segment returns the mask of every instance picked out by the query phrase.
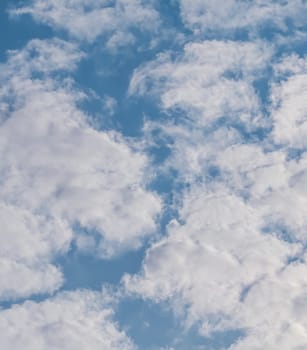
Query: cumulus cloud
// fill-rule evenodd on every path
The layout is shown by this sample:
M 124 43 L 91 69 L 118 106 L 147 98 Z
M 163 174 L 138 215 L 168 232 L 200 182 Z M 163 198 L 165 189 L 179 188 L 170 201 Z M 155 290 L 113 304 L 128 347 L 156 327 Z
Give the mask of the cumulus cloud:
M 288 159 L 284 151 L 265 151 L 258 145 L 238 143 L 240 138 L 228 131 L 220 130 L 211 139 L 194 138 L 197 133 L 189 134 L 191 141 L 179 136 L 171 166 L 181 170 L 184 181 L 192 187 L 183 198 L 178 220 L 169 224 L 167 237 L 162 239 L 148 250 L 141 273 L 134 276 L 126 276 L 124 281 L 128 291 L 154 300 L 171 302 L 176 313 L 185 319 L 188 325 L 198 324 L 201 334 L 207 336 L 216 331 L 235 329 L 243 330 L 245 335 L 229 349 L 302 349 L 306 346 L 307 326 L 303 313 L 297 313 L 306 292 L 306 258 L 303 248 L 306 242 L 306 155 L 298 159 Z M 209 148 L 221 140 L 219 147 Z M 217 173 L 211 175 L 212 167 Z
M 130 83 L 129 93 L 141 95 L 153 94 L 160 98 L 162 107 L 167 110 L 174 110 L 179 109 L 184 115 L 203 126 L 224 117 L 235 122 L 241 121 L 258 124 L 260 111 L 258 97 L 252 84 L 255 79 L 260 76 L 272 54 L 271 48 L 261 42 L 249 43 L 230 41 L 217 41 L 213 40 L 196 43 L 189 43 L 185 45 L 183 54 L 173 59 L 171 54 L 162 54 L 155 60 L 135 70 Z
M 13 306 L 12 308 L 0 311 L 0 345 L 2 349 L 7 350 L 31 349 L 44 350 L 67 349 L 82 350 L 98 349 L 113 350 L 133 350 L 135 348 L 131 341 L 124 333 L 119 330 L 117 326 L 112 320 L 112 308 L 106 304 L 100 294 L 88 291 L 76 291 L 63 293 L 39 303 L 28 301 L 23 304 Z
M 36 21 L 44 23 L 57 29 L 61 29 L 66 31 L 74 38 L 91 42 L 101 35 L 107 38 L 107 46 L 113 48 L 125 45 L 134 40 L 133 30 L 148 31 L 154 31 L 157 27 L 159 23 L 159 17 L 157 12 L 153 7 L 151 1 L 135 0 L 93 0 L 87 1 L 79 0 L 75 1 L 67 0 L 62 1 L 52 0 L 34 0 L 28 1 L 28 5 L 10 11 L 11 15 L 16 15 L 31 14 Z
M 61 41 L 42 41 L 36 40 L 31 42 L 20 52 L 12 53 L 7 63 L 0 67 L 1 79 L 5 83 L 1 89 L 1 101 L 2 119 L 0 128 L 1 178 L 1 229 L 6 245 L 1 248 L 3 281 L 15 278 L 13 283 L 1 285 L 0 295 L 6 297 L 26 296 L 33 292 L 52 291 L 60 285 L 63 278 L 60 271 L 50 264 L 56 254 L 67 250 L 73 235 L 72 230 L 76 225 L 98 236 L 97 250 L 100 255 L 109 256 L 128 247 L 136 247 L 144 237 L 155 229 L 155 220 L 161 206 L 158 196 L 146 190 L 145 174 L 148 161 L 144 155 L 133 150 L 125 139 L 117 133 L 94 130 L 87 122 L 87 116 L 76 106 L 84 94 L 74 89 L 71 80 L 58 80 L 54 75 L 56 70 L 74 66 L 81 56 L 72 46 Z M 55 53 L 49 61 L 47 57 L 55 46 Z
M 299 27 L 304 24 L 307 10 L 306 3 L 304 0 L 283 1 L 267 0 L 246 1 L 242 0 L 230 0 L 226 2 L 222 0 L 180 0 L 180 8 L 182 18 L 187 27 L 193 30 L 196 34 L 200 32 L 209 35 L 222 33 L 228 35 L 232 34 L 236 30 L 250 30 L 254 32 L 266 26 L 275 28 L 283 32 L 287 32 L 288 28 L 289 18 L 293 27 Z
M 0 241 L 1 245 L 0 252 L 0 273 L 1 277 L 0 290 L 0 299 L 5 300 L 14 299 L 20 297 L 26 297 L 34 293 L 47 292 L 52 292 L 61 286 L 63 278 L 61 271 L 57 267 L 50 264 L 50 260 L 54 254 L 63 253 L 68 250 L 69 244 L 72 237 L 72 232 L 65 224 L 59 221 L 48 221 L 43 216 L 35 215 L 28 210 L 1 202 L 0 205 L 0 214 L 1 230 Z
M 171 303 L 176 314 L 183 318 L 189 326 L 198 324 L 201 335 L 210 336 L 216 331 L 239 330 L 245 334 L 231 345 L 228 349 L 302 349 L 306 347 L 307 327 L 305 315 L 297 310 L 305 308 L 306 280 L 306 255 L 305 251 L 307 224 L 305 210 L 307 204 L 306 185 L 306 146 L 304 85 L 306 66 L 305 58 L 291 55 L 269 62 L 272 50 L 259 42 L 211 41 L 187 44 L 183 54 L 175 58 L 167 54 L 135 71 L 130 86 L 130 94 L 146 95 L 153 92 L 169 115 L 169 122 L 148 122 L 144 129 L 145 134 L 161 133 L 164 140 L 169 140 L 170 158 L 163 164 L 162 171 L 175 170 L 183 189 L 183 199 L 177 203 L 178 217 L 168 225 L 167 235 L 154 244 L 147 252 L 141 272 L 133 276 L 126 275 L 123 282 L 128 292 L 155 300 Z M 262 103 L 252 85 L 270 63 L 274 72 L 266 98 L 271 100 L 266 112 L 261 111 Z M 243 85 L 249 88 L 236 99 L 236 93 Z M 222 83 L 226 88 L 211 92 Z M 262 134 L 256 129 L 263 125 Z
M 158 301 L 164 300 L 171 301 L 176 312 L 184 316 L 188 325 L 199 323 L 201 335 L 209 335 L 214 331 L 221 331 L 231 329 L 244 329 L 246 336 L 230 349 L 259 349 L 264 347 L 274 349 L 282 344 L 283 327 L 291 329 L 291 333 L 287 335 L 286 348 L 294 348 L 305 344 L 307 333 L 307 326 L 304 316 L 298 317 L 294 311 L 300 298 L 304 298 L 306 291 L 306 264 L 303 256 L 301 261 L 289 265 L 289 259 L 300 255 L 302 247 L 298 244 L 291 244 L 279 239 L 277 235 L 262 234 L 262 219 L 257 209 L 221 187 L 214 191 L 196 187 L 185 195 L 179 218 L 180 223 L 176 220 L 169 225 L 167 237 L 155 244 L 147 253 L 141 274 L 134 276 L 126 276 L 124 280 L 127 290 Z M 295 316 L 295 323 L 291 323 Z
M 122 250 L 138 247 L 146 236 L 155 231 L 157 218 L 161 210 L 161 199 L 148 189 L 149 171 L 160 171 L 165 175 L 176 174 L 172 191 L 174 218 L 167 224 L 165 235 L 157 237 L 146 252 L 141 271 L 133 275 L 125 275 L 122 281 L 126 293 L 159 302 L 165 300 L 188 326 L 196 326 L 203 337 L 230 330 L 240 331 L 241 337 L 227 347 L 231 350 L 289 349 L 300 350 L 307 348 L 306 288 L 307 194 L 306 111 L 306 57 L 286 53 L 280 60 L 280 45 L 290 45 L 288 33 L 300 37 L 306 15 L 306 2 L 302 0 L 286 1 L 198 1 L 180 0 L 180 12 L 185 26 L 192 30 L 183 40 L 190 38 L 181 51 L 166 51 L 134 71 L 129 88 L 130 95 L 149 96 L 157 100 L 166 119 L 145 122 L 143 148 L 162 142 L 170 151 L 160 168 L 149 170 L 148 156 L 118 132 L 95 129 L 79 106 L 86 94 L 76 88 L 70 74 L 84 56 L 76 44 L 57 39 L 30 41 L 24 49 L 9 52 L 7 63 L 0 64 L 0 184 L 0 271 L 0 300 L 29 297 L 34 293 L 53 293 L 62 285 L 64 277 L 54 260 L 58 255 L 67 253 L 74 239 L 78 249 L 110 258 Z M 94 349 L 134 349 L 133 343 L 111 321 L 112 310 L 96 292 L 76 292 L 58 294 L 40 303 L 28 302 L 0 312 L 0 345 L 6 349 Z M 14 15 L 30 14 L 37 21 L 66 32 L 74 39 L 91 43 L 98 39 L 103 40 L 106 48 L 114 52 L 121 46 L 134 43 L 136 31 L 154 32 L 160 22 L 152 0 L 146 3 L 141 0 L 55 1 L 32 0 L 22 7 L 10 11 Z M 115 114 L 117 103 L 112 96 L 101 97 L 104 113 Z M 277 40 L 272 45 L 260 38 L 265 28 Z M 246 41 L 234 40 L 240 34 Z M 220 40 L 201 40 L 215 36 Z M 256 88 L 265 81 L 266 88 Z

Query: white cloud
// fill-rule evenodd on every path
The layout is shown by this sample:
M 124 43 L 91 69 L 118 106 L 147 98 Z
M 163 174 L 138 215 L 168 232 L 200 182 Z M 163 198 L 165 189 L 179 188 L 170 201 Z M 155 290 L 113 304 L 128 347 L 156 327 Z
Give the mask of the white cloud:
M 304 311 L 306 303 L 306 254 L 304 250 L 307 228 L 306 212 L 307 156 L 304 152 L 295 160 L 287 154 L 293 147 L 305 152 L 305 88 L 304 83 L 306 63 L 305 59 L 294 56 L 285 57 L 281 62 L 274 64 L 275 76 L 270 94 L 273 102 L 266 116 L 260 113 L 260 101 L 253 102 L 254 91 L 246 99 L 234 99 L 233 91 L 243 85 L 251 86 L 253 79 L 257 79 L 269 61 L 259 59 L 259 43 L 221 42 L 213 41 L 187 45 L 183 55 L 175 59 L 166 54 L 137 70 L 131 80 L 130 93 L 143 95 L 152 92 L 161 99 L 162 105 L 170 114 L 169 122 L 148 122 L 143 130 L 149 136 L 158 130 L 169 144 L 171 156 L 161 169 L 166 172 L 171 168 L 177 170 L 179 181 L 188 186 L 180 205 L 174 201 L 179 209 L 178 219 L 169 224 L 166 237 L 162 238 L 147 251 L 141 272 L 133 276 L 126 275 L 123 281 L 127 291 L 158 302 L 165 301 L 171 304 L 176 314 L 184 319 L 188 325 L 197 325 L 201 334 L 209 337 L 215 331 L 242 330 L 244 335 L 228 348 L 232 350 L 288 349 L 303 350 L 307 343 L 307 325 Z M 268 119 L 273 127 L 271 133 L 268 128 L 263 135 L 246 134 L 256 125 L 267 125 Z M 218 94 L 209 94 L 223 80 L 233 82 L 232 89 L 220 89 Z M 239 117 L 245 131 L 235 127 Z M 224 123 L 211 123 L 224 115 Z M 259 118 L 256 124 L 252 116 Z M 229 98 L 233 104 L 226 104 Z M 195 45 L 195 50 L 188 50 Z
M 278 1 L 272 0 L 256 0 L 252 1 L 232 0 L 225 1 L 221 0 L 180 0 L 181 16 L 186 26 L 193 30 L 195 34 L 202 32 L 208 35 L 217 34 L 221 32 L 227 35 L 231 34 L 235 29 L 246 29 L 254 31 L 266 25 L 270 27 L 274 27 L 282 31 L 287 31 L 287 21 L 291 20 L 293 25 L 298 27 L 305 23 L 307 9 L 305 0 Z
M 27 350 L 54 350 L 58 349 L 69 350 L 90 350 L 94 349 L 115 350 L 133 350 L 135 348 L 131 341 L 124 333 L 119 330 L 117 326 L 112 320 L 112 309 L 106 304 L 99 293 L 84 291 L 76 291 L 78 292 L 63 293 L 39 303 L 28 301 L 20 305 L 16 305 L 9 309 L 0 311 L 0 345 L 2 350 L 18 350 L 22 349 Z
M 270 133 L 264 142 L 248 143 L 237 129 L 228 128 L 223 125 L 215 130 L 207 132 L 193 124 L 183 125 L 148 123 L 145 131 L 150 134 L 152 130 L 162 132 L 165 138 L 169 137 L 171 153 L 169 158 L 161 168 L 161 172 L 169 175 L 171 169 L 175 169 L 178 174 L 176 179 L 187 184 L 204 183 L 207 189 L 214 191 L 219 186 L 224 186 L 237 195 L 241 197 L 254 208 L 263 219 L 263 229 L 276 230 L 282 235 L 282 230 L 286 231 L 289 238 L 306 242 L 307 222 L 305 212 L 305 208 L 307 204 L 306 186 L 307 170 L 307 160 L 306 153 L 302 154 L 299 159 L 288 159 L 287 149 L 274 150 L 274 146 L 270 142 Z
M 130 85 L 130 94 L 150 94 L 160 99 L 163 110 L 170 116 L 169 122 L 146 123 L 144 130 L 150 133 L 157 127 L 170 142 L 171 155 L 162 170 L 178 170 L 178 181 L 188 186 L 178 208 L 178 218 L 169 223 L 166 235 L 148 249 L 141 272 L 132 276 L 126 275 L 123 280 L 127 292 L 158 301 L 167 301 L 188 325 L 197 325 L 202 336 L 230 329 L 244 330 L 245 335 L 230 346 L 231 350 L 289 349 L 301 350 L 307 347 L 306 289 L 307 281 L 306 257 L 307 155 L 303 153 L 296 159 L 288 159 L 288 153 L 292 148 L 306 151 L 306 59 L 291 55 L 274 65 L 275 79 L 271 85 L 271 106 L 266 117 L 253 84 L 272 63 L 273 48 L 259 39 L 251 42 L 213 40 L 186 44 L 183 53 L 176 57 L 171 53 L 165 53 L 134 71 Z M 0 117 L 0 222 L 2 228 L 0 242 L 0 299 L 26 297 L 34 293 L 52 293 L 61 286 L 64 277 L 54 262 L 56 256 L 67 252 L 74 238 L 79 249 L 109 257 L 121 250 L 135 247 L 155 229 L 155 220 L 161 209 L 161 199 L 147 189 L 148 161 L 145 155 L 133 148 L 132 143 L 117 133 L 95 130 L 77 105 L 85 95 L 76 89 L 70 79 L 56 77 L 57 70 L 70 72 L 84 55 L 73 45 L 57 39 L 48 41 L 32 40 L 24 50 L 11 52 L 7 63 L 1 65 Z M 28 302 L 0 312 L 0 344 L 5 349 L 94 349 L 132 349 L 134 345 L 109 321 L 110 309 L 102 305 L 96 293 L 76 292 L 63 294 L 40 303 Z M 67 32 L 76 39 L 91 42 L 101 36 L 110 50 L 134 42 L 133 29 L 154 31 L 159 20 L 151 5 L 138 0 L 96 1 L 49 1 L 35 0 L 30 5 L 10 12 L 17 15 L 30 14 L 38 21 Z M 181 1 L 181 14 L 185 23 L 196 34 L 229 31 L 230 35 L 237 29 L 255 30 L 257 26 L 268 25 L 287 31 L 286 20 L 299 27 L 306 16 L 306 2 L 297 0 L 291 2 L 261 1 Z M 266 135 L 244 134 L 270 123 L 274 129 Z M 104 96 L 105 110 L 111 115 L 117 105 L 112 98 Z M 87 229 L 84 233 L 74 234 L 74 225 Z
M 252 350 L 256 350 L 265 348 L 270 349 L 290 349 L 301 350 L 307 347 L 307 338 L 306 299 L 306 259 L 302 262 L 293 264 L 282 270 L 270 280 L 262 280 L 250 290 L 244 301 L 239 307 L 235 315 L 238 325 L 244 326 L 248 329 L 247 336 L 239 340 L 238 343 L 229 348 L 232 350 L 242 350 L 247 348 Z
M 9 73 L 7 71 L 9 68 L 11 75 L 13 70 L 18 70 L 19 75 L 27 76 L 33 72 L 48 73 L 56 71 L 64 70 L 69 72 L 75 70 L 80 60 L 84 57 L 84 53 L 80 51 L 77 45 L 55 38 L 48 40 L 44 40 L 34 39 L 28 42 L 25 50 L 12 50 L 8 52 L 9 60 L 5 66 L 2 65 L 2 71 L 5 67 L 5 72 L 2 72 L 2 78 Z
M 285 230 L 290 239 L 297 239 L 306 243 L 307 222 L 305 214 L 305 208 L 307 204 L 306 187 L 307 161 L 306 154 L 303 154 L 299 160 L 293 159 L 287 159 L 287 154 L 283 151 L 264 151 L 261 145 L 253 145 L 235 144 L 225 149 L 221 152 L 217 152 L 211 161 L 218 167 L 221 175 L 220 181 L 225 183 L 229 188 L 247 198 L 248 203 L 254 208 L 263 219 L 263 226 L 272 230 Z
M 278 81 L 273 84 L 271 97 L 272 103 L 271 113 L 274 124 L 273 136 L 276 143 L 299 149 L 306 149 L 307 145 L 307 101 L 306 97 L 307 93 L 307 58 L 300 58 L 297 56 L 291 56 L 286 58 L 276 65 L 276 80 Z
M 147 93 L 152 93 L 161 99 L 162 107 L 167 110 L 179 110 L 184 112 L 187 116 L 200 124 L 205 125 L 222 117 L 236 122 L 240 120 L 244 122 L 249 126 L 259 121 L 260 113 L 258 97 L 251 83 L 261 75 L 261 71 L 266 65 L 272 54 L 271 48 L 261 42 L 249 43 L 226 41 L 207 41 L 199 43 L 190 43 L 185 45 L 183 54 L 175 59 L 172 59 L 171 54 L 162 54 L 155 60 L 146 64 L 142 67 L 135 70 L 130 83 L 129 93 L 143 95 Z
M 39 83 L 28 82 L 22 86 L 22 91 L 15 92 L 25 101 L 2 126 L 0 131 L 3 159 L 1 166 L 8 173 L 1 190 L 2 198 L 13 203 L 18 199 L 19 204 L 34 211 L 41 211 L 68 221 L 72 224 L 78 222 L 82 225 L 99 230 L 108 240 L 123 241 L 141 236 L 154 229 L 154 217 L 160 206 L 158 198 L 143 188 L 143 177 L 147 159 L 143 155 L 132 152 L 121 136 L 111 133 L 99 132 L 90 128 L 81 112 L 72 103 L 70 94 L 64 90 L 47 90 Z
M 151 1 L 135 0 L 90 0 L 85 2 L 81 0 L 74 1 L 68 0 L 59 1 L 55 0 L 31 0 L 28 5 L 10 11 L 12 15 L 30 14 L 36 20 L 58 29 L 63 29 L 75 38 L 91 42 L 100 36 L 105 36 L 109 38 L 108 45 L 112 48 L 124 45 L 131 42 L 133 39 L 132 29 L 137 29 L 141 31 L 154 31 L 157 27 L 159 23 L 159 18 L 158 14 L 153 7 Z
M 185 195 L 179 217 L 181 224 L 176 221 L 169 225 L 168 235 L 149 249 L 143 264 L 142 272 L 138 275 L 125 277 L 124 281 L 128 291 L 159 301 L 164 300 L 171 302 L 176 312 L 185 316 L 188 325 L 200 324 L 200 334 L 209 335 L 213 332 L 231 329 L 243 329 L 247 335 L 230 349 L 259 349 L 263 348 L 278 349 L 287 349 L 305 345 L 307 334 L 307 326 L 304 314 L 296 314 L 295 310 L 298 306 L 298 300 L 303 300 L 306 293 L 306 260 L 289 264 L 287 259 L 301 253 L 300 245 L 290 244 L 271 234 L 264 235 L 261 231 L 262 219 L 257 209 L 221 187 L 207 191 L 205 187 L 196 186 L 193 190 Z M 284 328 L 292 331 L 284 336 Z M 287 344 L 283 347 L 282 336 Z
M 76 106 L 84 94 L 74 89 L 70 80 L 57 80 L 52 71 L 61 68 L 65 69 L 69 59 L 72 67 L 75 63 L 72 57 L 79 59 L 80 55 L 71 52 L 71 46 L 58 41 L 45 42 L 33 41 L 23 51 L 12 54 L 8 62 L 1 67 L 1 80 L 5 83 L 1 91 L 2 121 L 0 127 L 1 226 L 3 239 L 7 243 L 0 250 L 2 258 L 2 281 L 10 281 L 8 285 L 3 282 L 0 288 L 0 296 L 4 298 L 23 296 L 38 292 L 50 292 L 57 288 L 63 280 L 61 273 L 55 266 L 50 265 L 57 254 L 68 249 L 72 236 L 72 229 L 75 224 L 94 232 L 100 239 L 96 246 L 97 253 L 106 256 L 110 256 L 119 251 L 139 245 L 143 238 L 155 230 L 155 220 L 161 208 L 161 202 L 157 195 L 146 190 L 145 176 L 147 165 L 146 156 L 133 150 L 127 140 L 117 133 L 100 131 L 95 130 L 88 125 L 86 115 Z M 55 55 L 48 61 L 46 52 L 51 52 L 56 43 Z M 58 57 L 58 46 L 69 49 L 66 58 L 64 50 Z M 38 56 L 30 56 L 34 50 Z
M 0 205 L 0 221 L 1 225 L 0 246 L 0 300 L 6 300 L 29 296 L 35 293 L 50 293 L 60 287 L 63 281 L 63 277 L 61 272 L 57 267 L 50 264 L 52 256 L 67 251 L 72 237 L 72 232 L 64 223 L 55 220 L 49 221 L 44 217 L 39 215 L 35 215 L 28 211 L 17 206 L 7 205 L 1 202 Z

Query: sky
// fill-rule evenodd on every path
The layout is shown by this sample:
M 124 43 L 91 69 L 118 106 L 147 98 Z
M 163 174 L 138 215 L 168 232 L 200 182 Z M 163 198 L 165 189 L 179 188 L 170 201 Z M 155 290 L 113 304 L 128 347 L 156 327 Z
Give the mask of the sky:
M 307 350 L 307 0 L 30 0 L 16 1 L 2 0 L 0 4 L 0 240 L 0 346 L 1 350 L 276 350 Z

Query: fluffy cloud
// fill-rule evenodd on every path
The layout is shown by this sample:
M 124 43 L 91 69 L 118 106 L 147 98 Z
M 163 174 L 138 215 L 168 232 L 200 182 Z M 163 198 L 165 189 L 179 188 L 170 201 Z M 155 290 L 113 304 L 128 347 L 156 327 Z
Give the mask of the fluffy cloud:
M 122 278 L 127 293 L 158 301 L 167 301 L 188 326 L 197 326 L 202 336 L 230 330 L 240 331 L 243 335 L 229 346 L 230 350 L 290 349 L 301 350 L 307 347 L 306 289 L 307 283 L 307 259 L 305 250 L 307 237 L 307 204 L 306 101 L 306 58 L 290 54 L 278 61 L 279 44 L 290 46 L 288 32 L 300 37 L 306 15 L 306 1 L 196 1 L 180 0 L 182 20 L 199 41 L 186 43 L 182 52 L 167 52 L 134 70 L 129 89 L 130 95 L 151 96 L 157 99 L 169 120 L 149 122 L 144 126 L 145 148 L 162 141 L 171 153 L 159 170 L 168 176 L 175 170 L 173 201 L 175 217 L 166 227 L 166 234 L 153 243 L 146 253 L 140 272 Z M 0 300 L 29 297 L 34 293 L 53 293 L 62 285 L 64 277 L 54 260 L 58 255 L 67 253 L 74 239 L 78 248 L 109 258 L 121 250 L 138 247 L 144 238 L 155 230 L 156 219 L 161 210 L 161 199 L 147 188 L 149 173 L 147 156 L 121 135 L 115 132 L 94 129 L 78 105 L 86 95 L 77 90 L 70 75 L 84 55 L 76 44 L 54 39 L 49 41 L 33 40 L 22 50 L 10 52 L 7 62 L 0 65 L 0 112 L 0 224 Z M 40 303 L 28 302 L 0 312 L 0 345 L 5 349 L 94 349 L 134 349 L 133 345 L 109 318 L 112 312 L 97 293 L 73 292 L 59 294 Z M 135 42 L 135 31 L 155 31 L 160 22 L 152 1 L 132 0 L 69 1 L 34 0 L 10 13 L 15 15 L 30 14 L 37 21 L 66 32 L 75 39 L 91 43 L 99 37 L 110 50 Z M 114 98 L 104 95 L 104 113 L 111 115 L 118 105 Z M 235 32 L 253 41 L 217 40 L 200 41 L 200 37 L 236 38 Z M 264 28 L 279 41 L 271 45 L 258 37 Z M 265 90 L 255 88 L 265 80 L 268 87 L 267 102 L 263 104 Z
M 251 145 L 238 144 L 230 146 L 214 158 L 214 163 L 218 168 L 220 172 L 220 181 L 226 183 L 229 188 L 240 194 L 255 208 L 264 221 L 263 226 L 265 230 L 275 230 L 281 235 L 288 236 L 289 239 L 295 239 L 306 242 L 307 236 L 307 222 L 305 214 L 305 207 L 307 203 L 307 198 L 305 189 L 307 169 L 307 161 L 306 154 L 303 154 L 300 159 L 288 159 L 286 153 L 281 151 L 265 152 L 260 145 Z
M 47 292 L 52 292 L 58 288 L 62 283 L 63 279 L 62 273 L 57 267 L 50 264 L 50 260 L 54 254 L 62 253 L 68 250 L 69 244 L 72 237 L 72 232 L 64 223 L 57 221 L 47 221 L 45 217 L 33 214 L 29 211 L 12 205 L 7 205 L 2 202 L 0 204 L 0 219 L 1 225 L 0 246 L 0 274 L 1 278 L 0 289 L 0 299 L 4 300 L 13 299 L 20 297 L 26 297 L 34 293 Z
M 222 0 L 180 0 L 181 15 L 185 24 L 196 33 L 201 32 L 211 35 L 221 32 L 227 35 L 231 34 L 234 30 L 241 29 L 256 30 L 266 25 L 269 27 L 274 27 L 282 31 L 287 31 L 287 22 L 290 18 L 293 25 L 298 27 L 303 24 L 307 9 L 305 0 L 280 1 L 268 0 L 245 1 L 241 0 L 230 0 L 226 2 Z
M 206 41 L 199 43 L 190 43 L 185 45 L 183 54 L 178 58 L 172 59 L 171 54 L 162 54 L 154 61 L 146 64 L 134 72 L 130 85 L 130 94 L 136 94 L 143 95 L 147 93 L 153 93 L 161 99 L 162 108 L 167 109 L 184 111 L 184 115 L 202 125 L 206 125 L 223 117 L 236 123 L 240 120 L 252 124 L 258 122 L 260 113 L 258 97 L 252 85 L 253 80 L 260 76 L 262 70 L 266 65 L 272 53 L 270 47 L 259 42 L 249 43 L 226 41 Z
M 200 323 L 200 331 L 204 336 L 216 331 L 231 329 L 243 329 L 246 335 L 230 349 L 259 349 L 264 348 L 277 349 L 283 344 L 282 336 L 285 340 L 285 349 L 306 345 L 307 329 L 306 319 L 303 313 L 297 316 L 294 310 L 298 307 L 299 300 L 303 300 L 306 292 L 306 265 L 304 256 L 300 260 L 289 265 L 289 259 L 301 255 L 301 247 L 297 244 L 290 244 L 280 239 L 274 234 L 263 234 L 261 230 L 262 220 L 257 209 L 221 187 L 208 191 L 204 188 L 197 187 L 185 195 L 179 218 L 180 223 L 176 221 L 169 225 L 167 237 L 156 243 L 147 253 L 140 275 L 125 277 L 124 281 L 128 291 L 159 301 L 164 300 L 171 301 L 176 312 L 185 316 L 188 325 Z M 292 329 L 288 335 L 284 336 L 283 328 Z
M 119 331 L 116 324 L 111 320 L 112 310 L 109 306 L 105 304 L 101 297 L 98 293 L 83 291 L 63 293 L 51 299 L 38 303 L 28 301 L 23 304 L 14 306 L 10 309 L 0 311 L 0 345 L 2 349 L 7 350 L 31 349 L 44 350 L 53 350 L 57 349 L 70 350 L 86 350 L 94 349 L 117 350 L 133 350 L 135 348 L 130 340 L 123 332 Z
M 71 45 L 60 41 L 41 42 L 37 40 L 32 42 L 21 52 L 12 53 L 7 63 L 1 66 L 1 80 L 5 83 L 1 90 L 1 100 L 2 120 L 0 128 L 1 222 L 2 235 L 6 243 L 1 249 L 2 282 L 14 278 L 14 283 L 2 284 L 0 294 L 4 297 L 28 296 L 32 292 L 52 291 L 60 285 L 63 278 L 60 271 L 50 264 L 55 255 L 68 249 L 73 235 L 71 231 L 75 225 L 84 228 L 93 233 L 97 240 L 96 244 L 98 253 L 105 256 L 111 256 L 114 252 L 138 245 L 143 237 L 155 230 L 155 219 L 160 210 L 161 205 L 158 196 L 146 190 L 145 174 L 148 161 L 144 155 L 133 150 L 125 139 L 118 134 L 94 130 L 87 122 L 86 115 L 76 106 L 84 94 L 74 89 L 70 80 L 58 80 L 54 75 L 56 70 L 74 66 L 82 55 L 75 52 Z M 50 60 L 46 59 L 55 47 L 55 53 Z
M 143 31 L 151 31 L 157 28 L 159 21 L 158 13 L 154 9 L 151 2 L 140 0 L 93 0 L 87 1 L 79 0 L 75 1 L 69 0 L 60 1 L 54 0 L 31 0 L 28 5 L 11 11 L 13 15 L 31 14 L 35 20 L 56 28 L 65 30 L 72 36 L 78 39 L 91 42 L 100 36 L 104 36 L 108 38 L 107 46 L 112 48 L 124 45 L 134 40 L 132 31 L 136 29 Z
M 241 330 L 245 334 L 228 348 L 232 350 L 289 349 L 301 350 L 307 346 L 307 324 L 304 312 L 306 305 L 306 254 L 304 249 L 307 237 L 306 204 L 307 168 L 305 146 L 306 132 L 304 128 L 306 104 L 304 100 L 306 60 L 297 56 L 284 57 L 280 62 L 272 64 L 275 75 L 269 85 L 268 97 L 272 102 L 265 114 L 261 112 L 261 103 L 251 85 L 269 62 L 257 51 L 263 44 L 219 41 L 208 41 L 201 43 L 187 44 L 183 55 L 175 59 L 166 54 L 137 70 L 131 80 L 130 93 L 143 95 L 153 91 L 170 117 L 168 123 L 148 122 L 143 130 L 150 135 L 158 132 L 170 150 L 170 156 L 161 171 L 175 170 L 185 190 L 179 209 L 178 218 L 169 224 L 166 237 L 162 238 L 148 250 L 140 273 L 133 276 L 126 275 L 123 282 L 128 292 L 155 300 L 171 303 L 176 314 L 185 319 L 188 325 L 198 325 L 201 335 L 210 336 L 216 331 Z M 250 88 L 251 94 L 242 94 L 236 99 L 234 94 L 244 85 Z M 231 88 L 220 89 L 214 94 L 215 88 L 230 82 Z M 272 128 L 263 128 L 260 134 L 255 127 L 264 125 Z M 262 50 L 270 58 L 270 49 Z
M 306 317 L 297 310 L 305 307 L 306 281 L 306 257 L 303 253 L 307 230 L 305 210 L 307 204 L 306 187 L 306 156 L 292 160 L 286 158 L 286 154 L 280 151 L 266 152 L 258 145 L 244 145 L 223 129 L 216 133 L 223 138 L 207 139 L 208 145 L 201 137 L 194 139 L 196 133 L 190 134 L 190 142 L 181 136 L 172 162 L 174 169 L 180 168 L 184 180 L 192 185 L 192 190 L 184 196 L 178 220 L 169 225 L 167 237 L 162 239 L 148 251 L 140 275 L 126 276 L 124 280 L 128 291 L 157 301 L 166 300 L 172 304 L 176 313 L 184 317 L 188 325 L 200 324 L 200 331 L 204 336 L 216 331 L 234 329 L 244 330 L 245 335 L 229 349 L 302 349 L 306 346 L 307 328 Z M 215 142 L 221 140 L 219 147 L 209 149 Z M 211 175 L 212 167 L 217 174 Z M 203 185 L 197 184 L 201 177 Z

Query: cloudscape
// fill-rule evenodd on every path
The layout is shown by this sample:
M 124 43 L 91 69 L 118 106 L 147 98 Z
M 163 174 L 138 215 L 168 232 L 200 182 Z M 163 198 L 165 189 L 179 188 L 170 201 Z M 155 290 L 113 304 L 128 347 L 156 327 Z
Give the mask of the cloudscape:
M 3 0 L 0 7 L 0 195 L 0 350 L 307 350 L 307 0 L 31 0 L 15 1 Z

